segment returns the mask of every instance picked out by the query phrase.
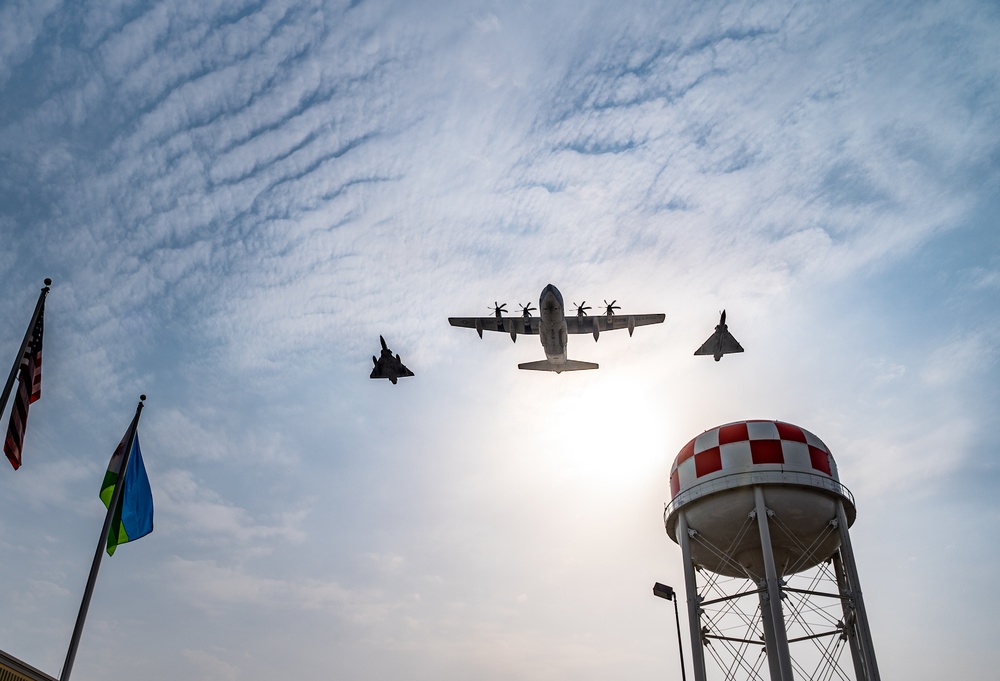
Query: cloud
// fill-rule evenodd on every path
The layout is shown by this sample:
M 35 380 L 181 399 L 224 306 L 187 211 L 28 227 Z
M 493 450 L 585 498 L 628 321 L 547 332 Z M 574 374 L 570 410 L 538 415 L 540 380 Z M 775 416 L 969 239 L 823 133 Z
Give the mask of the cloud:
M 44 0 L 37 2 L 13 2 L 0 7 L 0 61 L 0 86 L 3 86 L 10 77 L 12 71 L 29 57 L 42 30 L 45 20 L 57 10 L 60 4 L 57 0 Z
M 147 415 L 144 424 L 144 440 L 155 441 L 157 447 L 168 450 L 171 463 L 189 460 L 199 463 L 225 461 L 238 461 L 247 466 L 288 466 L 299 460 L 292 446 L 285 442 L 279 433 L 266 429 L 247 433 L 244 423 L 235 424 L 219 405 L 190 411 L 168 406 Z
M 202 603 L 207 609 L 237 605 L 242 608 L 285 609 L 313 609 L 346 604 L 353 600 L 351 593 L 336 583 L 316 580 L 282 580 L 265 578 L 253 575 L 236 568 L 220 566 L 210 561 L 192 561 L 175 558 L 164 567 L 173 589 L 194 603 Z
M 158 528 L 168 533 L 183 536 L 196 545 L 229 545 L 253 553 L 271 553 L 283 543 L 301 543 L 306 537 L 300 526 L 306 514 L 305 510 L 291 510 L 279 513 L 275 524 L 266 524 L 259 521 L 246 509 L 225 502 L 219 494 L 198 483 L 192 474 L 186 471 L 170 470 L 160 472 L 156 480 L 156 507 L 160 517 L 170 519 L 158 524 Z
M 877 387 L 885 386 L 904 377 L 906 373 L 906 367 L 901 364 L 894 363 L 884 358 L 880 358 L 871 365 L 871 373 L 875 376 L 872 380 L 873 384 Z
M 223 659 L 205 650 L 198 650 L 186 649 L 182 651 L 183 656 L 199 670 L 199 677 L 208 681 L 235 681 L 242 677 L 241 668 L 229 663 Z
M 53 443 L 49 442 L 40 447 L 37 438 L 29 443 L 36 446 L 26 452 L 24 463 L 29 466 L 29 472 L 19 476 L 17 485 L 11 489 L 12 497 L 18 499 L 20 503 L 34 510 L 45 509 L 58 509 L 80 512 L 79 501 L 74 493 L 81 482 L 95 479 L 95 467 L 85 460 L 78 458 L 60 458 L 53 460 L 51 449 Z M 99 490 L 95 485 L 93 489 L 95 499 Z M 32 454 L 50 458 L 32 458 Z M 109 459 L 114 446 L 108 452 Z
M 939 388 L 947 384 L 953 385 L 962 380 L 991 368 L 996 365 L 998 358 L 996 332 L 994 328 L 993 333 L 972 331 L 961 337 L 949 339 L 944 345 L 935 349 L 921 369 L 921 378 L 930 386 Z

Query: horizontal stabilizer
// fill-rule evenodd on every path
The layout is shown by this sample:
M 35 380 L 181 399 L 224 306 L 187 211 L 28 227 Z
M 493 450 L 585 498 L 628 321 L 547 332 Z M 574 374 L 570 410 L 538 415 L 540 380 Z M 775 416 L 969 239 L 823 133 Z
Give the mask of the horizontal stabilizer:
M 566 371 L 573 371 L 595 369 L 600 368 L 597 363 L 569 360 L 564 363 L 557 364 L 544 360 L 519 364 L 518 368 L 524 370 L 547 371 L 559 373 Z

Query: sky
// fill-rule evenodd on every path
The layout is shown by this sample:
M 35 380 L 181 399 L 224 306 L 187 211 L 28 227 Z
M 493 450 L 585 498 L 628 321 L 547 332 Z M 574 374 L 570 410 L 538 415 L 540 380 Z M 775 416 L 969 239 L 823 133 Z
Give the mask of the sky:
M 679 678 L 674 613 L 650 592 L 655 581 L 683 587 L 681 554 L 662 528 L 670 464 L 686 442 L 706 429 L 740 419 L 781 419 L 811 430 L 829 446 L 859 509 L 852 536 L 883 677 L 992 679 L 999 664 L 995 565 L 1000 557 L 1000 471 L 993 434 L 1000 428 L 1000 9 L 995 2 L 652 2 L 174 0 L 170 2 L 4 0 L 0 10 L 0 360 L 13 361 L 44 277 L 54 279 L 46 306 L 42 396 L 30 409 L 22 469 L 0 471 L 0 650 L 59 676 L 104 517 L 98 493 L 108 460 L 145 393 L 139 436 L 155 502 L 155 531 L 104 558 L 72 679 L 252 681 L 275 678 L 574 681 Z M 538 341 L 449 327 L 446 317 L 486 315 L 495 301 L 516 312 L 551 282 L 569 303 L 617 301 L 622 313 L 666 313 L 663 325 L 569 340 L 569 358 L 600 363 L 600 370 L 556 375 L 515 368 L 543 357 Z M 691 355 L 712 331 L 721 310 L 746 352 L 715 361 Z M 368 378 L 380 333 L 416 375 L 394 385 Z

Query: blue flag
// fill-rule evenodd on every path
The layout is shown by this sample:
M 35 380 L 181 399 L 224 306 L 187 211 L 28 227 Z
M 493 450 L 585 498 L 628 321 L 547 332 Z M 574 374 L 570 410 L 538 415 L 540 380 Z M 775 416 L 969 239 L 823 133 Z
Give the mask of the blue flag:
M 136 432 L 123 483 L 124 486 L 115 511 L 107 540 L 107 553 L 112 556 L 118 544 L 129 542 L 149 534 L 153 529 L 153 503 L 151 489 L 141 455 L 138 435 Z M 118 452 L 127 445 L 128 432 L 112 457 L 102 489 L 101 498 L 108 507 L 114 487 L 119 478 L 119 470 L 122 458 Z

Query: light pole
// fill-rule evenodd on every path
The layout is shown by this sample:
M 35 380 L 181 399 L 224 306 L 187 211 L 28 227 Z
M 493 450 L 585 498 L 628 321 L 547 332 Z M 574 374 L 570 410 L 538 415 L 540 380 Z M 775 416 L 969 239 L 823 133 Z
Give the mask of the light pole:
M 686 681 L 686 678 L 683 655 L 683 650 L 681 640 L 679 616 L 677 601 L 675 597 L 675 593 L 672 587 L 656 582 L 653 587 L 653 595 L 674 602 L 675 618 L 677 627 L 678 645 L 680 657 L 680 663 L 682 675 L 682 681 Z

